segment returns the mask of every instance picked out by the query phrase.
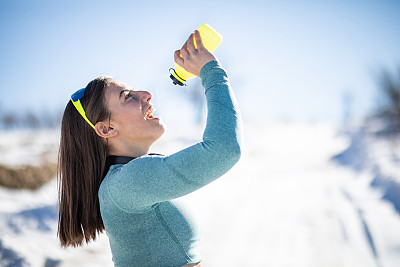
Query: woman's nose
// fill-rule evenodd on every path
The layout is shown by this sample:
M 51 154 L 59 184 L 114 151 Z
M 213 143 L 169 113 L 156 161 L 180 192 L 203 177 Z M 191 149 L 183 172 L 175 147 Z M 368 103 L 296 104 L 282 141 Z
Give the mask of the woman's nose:
M 152 98 L 152 94 L 150 92 L 146 91 L 140 91 L 142 100 L 143 101 L 149 103 Z

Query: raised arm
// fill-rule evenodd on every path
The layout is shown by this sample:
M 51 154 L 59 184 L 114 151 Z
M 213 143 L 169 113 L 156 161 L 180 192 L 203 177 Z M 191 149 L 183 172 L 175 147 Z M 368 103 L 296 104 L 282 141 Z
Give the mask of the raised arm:
M 187 70 L 199 75 L 204 86 L 208 109 L 207 122 L 202 141 L 194 145 L 169 156 L 145 156 L 132 161 L 115 171 L 115 176 L 109 181 L 109 191 L 118 205 L 123 209 L 129 211 L 149 207 L 158 202 L 169 200 L 188 194 L 213 181 L 225 173 L 234 166 L 241 156 L 241 144 L 242 124 L 239 109 L 227 75 L 215 57 L 202 46 L 200 36 L 196 35 L 197 49 L 193 50 L 192 35 L 180 51 L 183 60 L 177 59 L 178 52 L 175 52 L 175 60 Z

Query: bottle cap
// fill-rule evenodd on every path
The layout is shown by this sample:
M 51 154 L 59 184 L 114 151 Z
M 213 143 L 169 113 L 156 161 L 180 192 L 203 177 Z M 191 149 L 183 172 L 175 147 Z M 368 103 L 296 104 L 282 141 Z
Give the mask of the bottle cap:
M 170 76 L 171 80 L 172 78 L 173 84 L 183 86 L 185 85 L 186 87 L 185 81 L 187 80 L 185 80 L 178 75 L 173 68 L 170 68 L 169 70 L 171 75 Z M 173 73 L 171 71 L 172 69 Z

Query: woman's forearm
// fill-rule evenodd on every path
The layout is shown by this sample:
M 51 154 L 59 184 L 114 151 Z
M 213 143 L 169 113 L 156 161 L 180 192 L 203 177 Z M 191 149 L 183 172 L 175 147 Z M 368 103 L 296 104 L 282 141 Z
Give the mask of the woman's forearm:
M 203 138 L 203 142 L 211 146 L 212 145 L 223 152 L 225 156 L 231 156 L 235 157 L 240 156 L 240 150 L 242 134 L 242 123 L 240 111 L 234 94 L 229 81 L 227 74 L 218 61 L 211 61 L 204 66 L 201 71 L 200 74 L 205 91 L 207 102 L 208 111 L 207 118 L 207 124 Z

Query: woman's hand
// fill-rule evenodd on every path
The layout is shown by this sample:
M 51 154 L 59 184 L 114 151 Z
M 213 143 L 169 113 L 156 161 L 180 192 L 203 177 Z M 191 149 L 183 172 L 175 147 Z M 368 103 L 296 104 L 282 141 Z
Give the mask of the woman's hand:
M 207 63 L 214 60 L 217 60 L 215 56 L 205 48 L 202 42 L 199 31 L 197 29 L 194 33 L 193 32 L 180 50 L 176 50 L 174 54 L 174 59 L 176 63 L 182 67 L 187 71 L 199 77 L 202 67 Z M 197 49 L 195 47 L 194 42 L 194 38 L 196 43 Z

